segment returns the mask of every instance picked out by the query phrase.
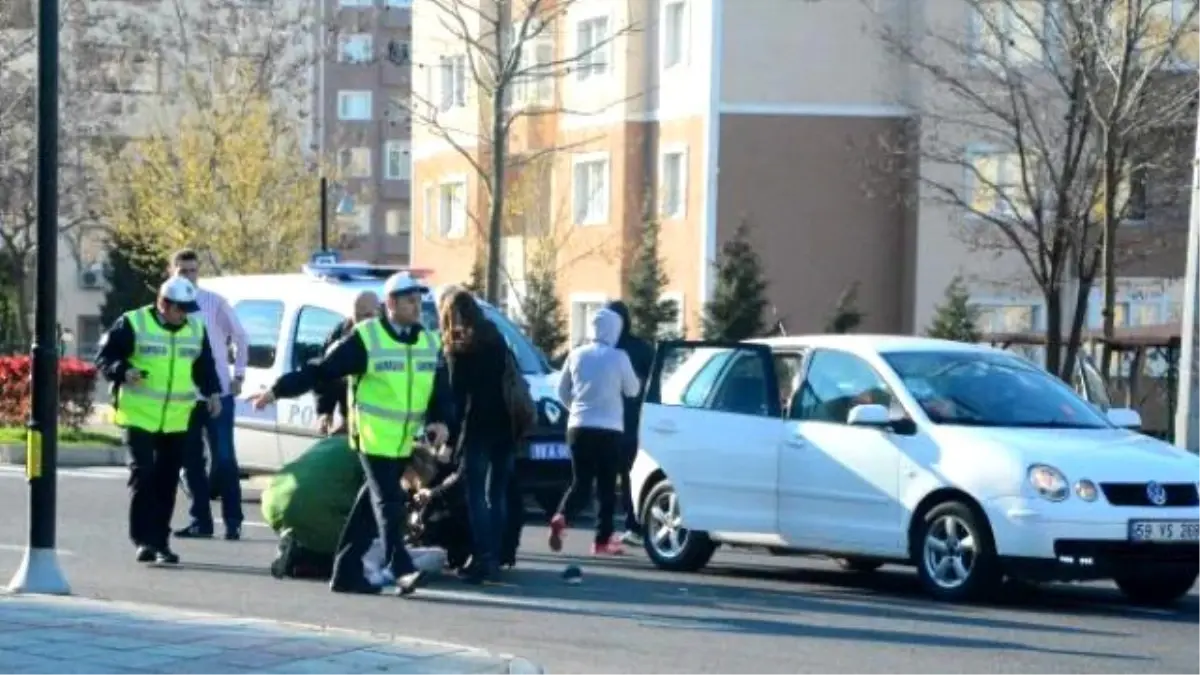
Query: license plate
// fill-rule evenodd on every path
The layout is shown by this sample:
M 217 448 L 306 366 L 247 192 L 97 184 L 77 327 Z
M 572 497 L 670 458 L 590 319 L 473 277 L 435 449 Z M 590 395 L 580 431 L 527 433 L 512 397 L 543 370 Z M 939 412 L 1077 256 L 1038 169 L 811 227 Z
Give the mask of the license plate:
M 570 459 L 570 455 L 568 447 L 565 443 L 535 443 L 530 446 L 529 457 L 533 460 L 563 460 Z
M 1200 522 L 1183 520 L 1131 520 L 1129 524 L 1128 536 L 1130 541 L 1151 542 L 1200 542 Z

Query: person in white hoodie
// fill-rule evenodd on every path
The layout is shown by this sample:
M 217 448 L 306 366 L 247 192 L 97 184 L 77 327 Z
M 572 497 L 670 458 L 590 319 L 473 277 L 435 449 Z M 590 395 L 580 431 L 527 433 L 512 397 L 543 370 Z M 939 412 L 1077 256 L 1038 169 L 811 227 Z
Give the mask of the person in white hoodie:
M 588 341 L 571 350 L 564 364 L 558 389 L 561 400 L 568 407 L 567 438 L 572 458 L 573 478 L 550 524 L 549 545 L 554 552 L 561 550 L 567 524 L 564 513 L 577 512 L 589 498 L 594 482 L 599 505 L 592 551 L 597 555 L 619 555 L 624 552 L 613 536 L 616 487 L 621 461 L 621 444 L 624 428 L 624 398 L 638 395 L 640 383 L 627 354 L 616 347 L 623 324 L 620 314 L 603 308 L 592 319 Z

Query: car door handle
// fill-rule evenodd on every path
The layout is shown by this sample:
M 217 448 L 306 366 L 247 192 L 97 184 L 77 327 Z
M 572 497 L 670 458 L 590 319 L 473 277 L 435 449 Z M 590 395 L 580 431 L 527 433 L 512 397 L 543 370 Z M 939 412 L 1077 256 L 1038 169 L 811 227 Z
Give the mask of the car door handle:
M 663 434 L 672 434 L 677 433 L 677 428 L 675 424 L 670 422 L 661 422 L 650 427 L 651 431 Z

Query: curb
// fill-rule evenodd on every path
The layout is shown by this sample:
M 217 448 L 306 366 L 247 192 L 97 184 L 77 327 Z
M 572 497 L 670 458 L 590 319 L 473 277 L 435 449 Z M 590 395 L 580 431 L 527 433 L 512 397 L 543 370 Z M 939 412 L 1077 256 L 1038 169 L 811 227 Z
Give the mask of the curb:
M 125 450 L 121 448 L 108 446 L 74 446 L 69 449 L 60 449 L 57 456 L 59 467 L 125 466 L 126 462 Z M 0 445 L 0 464 L 24 466 L 26 462 L 26 449 L 24 445 Z

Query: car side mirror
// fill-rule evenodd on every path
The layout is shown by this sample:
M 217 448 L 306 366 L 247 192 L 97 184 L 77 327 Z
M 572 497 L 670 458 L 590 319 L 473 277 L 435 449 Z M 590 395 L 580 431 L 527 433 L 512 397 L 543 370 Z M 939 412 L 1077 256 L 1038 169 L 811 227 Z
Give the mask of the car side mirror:
M 890 426 L 892 421 L 887 407 L 879 404 L 860 404 L 851 408 L 847 417 L 847 423 L 852 426 L 861 426 L 882 428 Z
M 1138 430 L 1142 429 L 1142 419 L 1139 413 L 1133 409 L 1125 408 L 1111 408 L 1105 413 L 1111 424 L 1117 427 L 1122 428 Z

